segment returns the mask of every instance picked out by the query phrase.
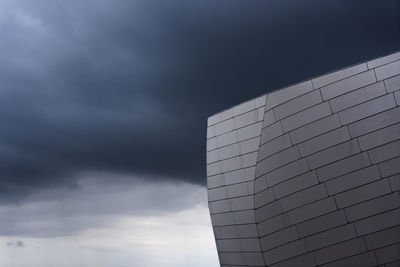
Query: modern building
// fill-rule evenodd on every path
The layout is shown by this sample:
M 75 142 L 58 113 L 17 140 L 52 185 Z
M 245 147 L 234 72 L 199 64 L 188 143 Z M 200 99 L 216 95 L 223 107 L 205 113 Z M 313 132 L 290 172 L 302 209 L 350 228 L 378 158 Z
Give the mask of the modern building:
M 298 267 L 319 266 L 350 266 L 354 267 L 385 266 L 400 266 L 400 52 L 366 62 L 272 92 L 234 107 L 212 116 L 208 119 L 207 140 L 207 175 L 209 208 L 221 266 L 294 266 Z

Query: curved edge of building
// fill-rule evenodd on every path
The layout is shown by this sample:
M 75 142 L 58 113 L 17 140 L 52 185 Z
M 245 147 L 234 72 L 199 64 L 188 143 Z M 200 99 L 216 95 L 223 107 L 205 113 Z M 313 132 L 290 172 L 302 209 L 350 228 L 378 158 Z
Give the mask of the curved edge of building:
M 234 107 L 212 116 L 208 119 L 207 140 L 207 179 L 209 208 L 221 266 L 364 266 L 400 266 L 400 52 L 344 69 L 272 92 Z

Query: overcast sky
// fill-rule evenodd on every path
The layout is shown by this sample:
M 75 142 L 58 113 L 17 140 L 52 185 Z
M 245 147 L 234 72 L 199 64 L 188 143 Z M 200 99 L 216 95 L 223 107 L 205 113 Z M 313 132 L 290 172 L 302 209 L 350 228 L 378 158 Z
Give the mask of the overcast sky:
M 224 0 L 213 1 L 91 0 L 0 0 L 0 266 L 217 266 L 218 262 L 206 202 L 205 152 L 206 120 L 209 115 L 269 91 L 344 67 L 400 50 L 400 0 L 346 0 L 268 0 L 264 1 Z

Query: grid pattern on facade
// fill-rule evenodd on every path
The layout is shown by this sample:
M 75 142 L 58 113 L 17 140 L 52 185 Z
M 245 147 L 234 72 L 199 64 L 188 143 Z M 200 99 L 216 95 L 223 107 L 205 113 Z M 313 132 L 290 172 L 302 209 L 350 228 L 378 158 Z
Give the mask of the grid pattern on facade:
M 232 265 L 263 265 L 264 263 L 255 222 L 254 205 L 254 183 L 257 159 L 264 114 L 266 101 L 265 95 L 262 97 L 249 101 L 226 111 L 209 120 L 216 123 L 208 127 L 207 156 L 208 193 L 209 205 L 220 261 Z
M 244 103 L 209 118 L 207 136 L 207 172 L 209 207 L 221 266 L 399 266 L 400 260 L 400 52 L 344 69 L 285 88 Z

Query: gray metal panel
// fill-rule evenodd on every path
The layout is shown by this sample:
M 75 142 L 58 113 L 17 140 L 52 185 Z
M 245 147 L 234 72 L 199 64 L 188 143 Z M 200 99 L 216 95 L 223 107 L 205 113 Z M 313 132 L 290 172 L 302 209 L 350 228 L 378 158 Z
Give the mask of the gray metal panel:
M 240 153 L 240 147 L 238 143 L 234 143 L 236 144 L 229 145 L 221 148 L 217 150 L 219 153 L 219 155 L 218 160 L 222 160 L 238 156 Z M 213 150 L 212 152 L 214 152 Z
M 266 108 L 269 109 L 286 102 L 296 97 L 313 90 L 313 87 L 311 81 L 305 81 L 307 82 L 300 83 L 268 94 Z
M 265 143 L 283 134 L 283 129 L 280 121 L 279 121 L 275 123 L 274 123 L 263 129 L 261 136 L 261 144 Z
M 222 251 L 234 252 L 235 251 L 241 251 L 241 244 L 240 239 L 226 239 L 224 240 L 219 240 L 219 244 L 220 243 L 222 247 Z
M 238 183 L 240 184 L 235 184 L 227 186 L 227 197 L 230 198 L 238 197 L 247 195 L 249 194 L 248 189 L 248 183 Z
M 244 154 L 242 157 L 242 167 L 246 168 L 247 167 L 255 166 L 257 161 L 257 152 L 253 152 L 253 153 Z
M 255 252 L 251 253 L 245 253 L 247 266 L 265 266 L 263 257 L 261 252 L 257 253 L 253 253 Z
M 231 208 L 229 200 L 225 199 L 221 200 L 212 202 L 209 202 L 209 206 L 211 214 L 227 212 L 231 211 Z
M 306 248 L 303 240 L 298 240 L 279 247 L 273 249 L 268 251 L 264 252 L 264 258 L 266 263 L 269 264 L 273 264 L 290 258 L 299 255 L 306 253 Z
M 310 171 L 312 172 L 305 173 L 276 185 L 273 188 L 275 195 L 277 198 L 281 198 L 288 195 L 304 189 L 312 186 L 318 184 L 318 179 L 315 173 L 315 171 Z
M 207 186 L 209 189 L 222 186 L 225 184 L 223 175 L 217 175 L 215 176 L 211 176 L 207 178 Z
M 393 261 L 398 260 L 400 259 L 400 252 L 399 254 L 400 248 L 400 243 L 399 243 L 380 249 L 376 250 L 376 256 L 378 260 L 378 263 L 381 264 L 389 263 Z
M 393 124 L 400 122 L 400 108 L 395 108 L 390 110 L 383 112 L 362 120 L 356 122 L 349 125 L 349 130 L 352 137 L 356 137 Z
M 359 187 L 336 195 L 335 196 L 336 201 L 339 208 L 343 208 L 349 206 L 380 196 L 391 192 L 391 188 L 387 179 L 383 179 L 378 181 L 365 185 Z
M 394 141 L 400 138 L 400 123 L 393 125 L 377 131 L 368 134 L 360 137 L 358 139 L 360 146 L 362 150 L 367 150 L 384 144 L 389 142 Z
M 326 102 L 323 103 L 312 107 L 311 107 L 307 109 L 282 120 L 282 123 L 284 131 L 287 132 L 291 131 L 306 124 L 310 123 L 317 120 L 327 116 L 331 114 L 330 105 Z
M 375 256 L 373 252 L 367 252 L 354 256 L 353 256 L 343 259 L 329 263 L 321 266 L 326 267 L 370 267 L 377 266 L 377 262 Z
M 291 146 L 291 142 L 290 138 L 288 134 L 285 134 L 270 141 L 260 146 L 259 151 L 259 159 L 263 159 L 270 156 Z
M 237 228 L 238 233 L 241 238 L 247 238 L 254 237 L 258 237 L 258 235 L 257 228 L 255 224 L 248 224 L 246 225 L 238 225 Z
M 336 162 L 317 169 L 316 171 L 320 181 L 326 181 L 334 178 L 351 172 L 369 166 L 370 164 L 369 158 L 367 153 L 361 153 Z
M 224 174 L 225 185 L 228 185 L 242 182 L 247 181 L 253 180 L 254 179 L 255 171 L 255 167 L 248 167 L 250 168 L 246 168 L 233 171 L 224 173 L 223 176 Z
M 280 215 L 279 215 L 272 218 L 263 222 L 257 224 L 258 231 L 260 236 L 264 236 L 280 230 L 286 227 L 290 226 L 289 216 L 285 213 Z
M 234 211 L 243 210 L 254 209 L 254 199 L 252 195 L 250 196 L 246 196 L 235 198 L 234 198 L 230 200 L 232 209 Z
M 396 61 L 385 65 L 381 66 L 375 69 L 376 76 L 378 80 L 383 80 L 396 75 L 400 74 L 400 61 Z
M 261 222 L 265 220 L 269 219 L 282 213 L 283 212 L 282 207 L 280 203 L 280 201 L 275 201 L 256 209 L 255 213 L 257 222 Z
M 207 140 L 207 151 L 209 151 L 218 148 L 235 143 L 238 139 L 237 132 L 235 129 L 234 131 L 223 134 Z
M 215 137 L 216 133 L 214 124 L 213 126 L 209 126 L 207 129 L 207 139 L 214 137 Z
M 390 245 L 394 243 L 398 243 L 398 238 L 400 235 L 400 226 L 396 226 L 398 227 L 389 228 L 389 229 L 374 233 L 366 236 L 365 238 L 367 246 L 370 250 Z
M 372 99 L 386 94 L 385 86 L 384 86 L 383 82 L 378 82 L 351 92 L 330 100 L 329 102 L 331 106 L 333 112 L 337 112 L 345 109 Z
M 244 211 L 238 211 L 234 213 L 235 220 L 237 224 L 244 224 L 255 223 L 255 214 L 254 210 L 246 210 Z
M 246 263 L 245 253 L 234 253 L 230 252 L 222 253 L 224 252 L 220 253 L 219 252 L 219 257 L 221 265 L 222 264 L 231 265 L 235 266 L 240 265 L 245 265 Z
M 355 223 L 357 231 L 359 235 L 363 235 L 368 234 L 398 225 L 400 221 L 400 208 L 395 210 L 390 211 L 380 214 L 358 221 Z
M 358 254 L 366 251 L 367 249 L 365 244 L 362 238 L 357 238 L 359 239 L 355 239 L 341 243 L 325 248 L 315 251 L 314 253 L 317 264 L 322 264 Z
M 230 158 L 219 162 L 217 162 L 221 164 L 222 168 L 220 171 L 221 172 L 227 172 L 242 168 L 242 159 L 239 155 L 238 157 Z
M 296 224 L 325 214 L 337 210 L 336 205 L 334 200 L 331 196 L 330 198 L 326 198 L 301 207 L 294 210 L 288 212 L 289 218 L 291 222 Z
M 357 235 L 355 228 L 353 224 L 347 224 L 342 226 L 328 230 L 312 236 L 305 238 L 306 243 L 308 250 L 314 250 L 329 246 L 334 244 L 355 238 Z
M 216 131 L 216 135 L 220 135 L 233 130 L 236 128 L 235 121 L 235 119 L 233 118 L 219 123 L 215 125 Z
M 297 144 L 306 140 L 310 139 L 314 137 L 332 130 L 336 128 L 340 127 L 340 123 L 339 118 L 337 114 L 333 114 L 333 115 L 326 117 L 314 122 L 290 132 L 290 134 L 293 144 Z
M 327 197 L 327 193 L 324 185 L 322 184 L 318 184 L 318 185 L 308 188 L 280 199 L 281 204 L 284 211 L 288 211 L 307 204 L 321 199 Z
M 208 122 L 208 126 L 215 124 L 233 117 L 233 109 L 228 109 L 230 110 L 227 110 L 209 117 Z
M 220 226 L 218 227 L 214 227 L 215 233 L 216 233 L 216 237 L 217 239 L 230 238 L 239 238 L 239 234 L 237 228 L 237 226 Z
M 327 189 L 329 195 L 333 195 L 353 188 L 375 181 L 381 178 L 377 166 L 372 166 L 356 171 L 326 182 L 325 185 Z
M 206 160 L 207 164 L 218 161 L 219 159 L 219 150 L 214 150 L 207 152 L 206 156 Z
M 294 257 L 288 260 L 283 261 L 276 264 L 271 265 L 269 266 L 278 267 L 293 267 L 298 266 L 307 267 L 311 267 L 316 266 L 316 264 L 313 256 L 311 253 L 307 253 L 302 255 Z
M 222 199 L 226 199 L 227 198 L 227 194 L 226 189 L 225 187 L 218 187 L 220 188 L 209 189 L 208 192 L 208 197 L 209 201 L 213 201 Z
M 388 263 L 383 266 L 387 267 L 399 267 L 400 265 L 400 260 L 396 261 L 393 262 L 389 263 Z
M 300 174 L 307 172 L 309 169 L 305 159 L 300 159 L 298 160 L 290 163 L 271 172 L 266 175 L 266 178 L 268 185 L 272 186 L 279 183 L 287 180 Z
M 272 188 L 267 188 L 269 189 L 264 190 L 257 194 L 256 194 L 254 198 L 255 208 L 258 208 L 265 205 L 270 203 L 274 201 L 275 199 L 275 197 Z
M 357 74 L 361 72 L 363 72 L 367 70 L 367 63 L 363 63 L 358 65 L 347 68 L 325 75 L 315 78 L 312 80 L 315 87 L 315 88 L 319 88 L 321 87 L 329 84 L 346 78 Z
M 383 177 L 386 177 L 394 175 L 398 173 L 400 173 L 400 157 L 395 158 L 382 163 L 378 165 L 379 167 L 379 169 Z
M 400 59 L 400 52 L 396 52 L 396 53 L 391 54 L 387 56 L 381 57 L 367 62 L 368 68 L 370 69 L 378 67 L 382 65 L 387 64 Z
M 258 178 L 257 177 L 254 183 L 254 191 L 256 194 L 262 191 L 267 188 L 268 188 L 267 179 L 266 181 L 266 176 L 264 176 L 266 175 L 262 176 Z
M 400 174 L 396 175 L 389 177 L 389 182 L 393 191 L 399 191 L 400 189 Z
M 357 140 L 352 140 L 348 141 L 333 147 L 328 148 L 324 150 L 311 155 L 306 158 L 311 168 L 314 169 L 333 162 L 350 156 L 356 154 L 360 152 L 359 146 Z
M 290 147 L 288 148 L 260 161 L 257 165 L 256 171 L 256 175 L 257 177 L 267 173 L 282 166 L 283 166 L 300 158 L 300 155 L 298 150 L 297 147 Z
M 236 120 L 236 127 L 239 128 L 244 127 L 251 124 L 258 122 L 259 118 L 259 115 L 260 111 L 258 110 L 255 110 L 248 112 L 239 116 L 235 118 Z
M 248 238 L 244 239 L 241 239 L 242 250 L 248 252 L 260 252 L 261 250 L 260 243 L 258 238 Z
M 246 154 L 246 153 L 258 151 L 259 147 L 260 139 L 260 137 L 257 137 L 243 141 L 239 143 L 240 153 L 241 154 Z
M 239 105 L 234 107 L 233 110 L 233 116 L 237 116 L 239 115 L 250 111 L 256 109 L 256 100 L 254 99 L 243 103 Z
M 364 118 L 375 114 L 389 109 L 395 107 L 396 105 L 393 95 L 389 94 L 369 101 L 358 105 L 348 109 L 342 111 L 338 113 L 340 120 L 342 124 L 347 124 Z
M 300 152 L 302 156 L 307 156 L 314 153 L 334 145 L 341 143 L 350 139 L 350 135 L 348 131 L 347 127 L 342 127 L 337 129 L 336 129 L 326 133 L 313 138 L 298 145 Z
M 238 130 L 238 141 L 242 141 L 248 139 L 258 136 L 259 136 L 262 128 L 262 122 L 254 124 L 245 127 Z
M 367 71 L 350 77 L 339 81 L 321 88 L 321 92 L 324 100 L 328 100 L 338 96 L 349 92 L 362 87 L 376 82 L 374 71 Z
M 392 158 L 400 156 L 400 140 L 393 142 L 373 149 L 368 152 L 372 163 L 376 163 L 391 159 Z
M 258 108 L 264 106 L 265 106 L 266 102 L 267 95 L 264 95 L 256 99 L 256 108 Z
M 275 118 L 274 117 L 273 111 L 271 110 L 269 110 L 264 113 L 263 128 L 264 128 L 276 122 Z
M 298 235 L 295 227 L 289 227 L 279 231 L 261 238 L 260 240 L 263 251 L 269 250 L 275 247 L 277 247 L 293 241 L 298 239 L 299 237 Z
M 393 77 L 392 77 L 384 81 L 386 88 L 387 92 L 393 92 L 397 90 L 400 90 L 400 75 L 398 75 Z
M 280 120 L 291 115 L 322 102 L 322 98 L 319 89 L 303 95 L 296 98 L 276 107 L 273 110 L 275 117 L 276 120 Z
M 321 216 L 307 221 L 296 225 L 297 229 L 297 230 L 300 236 L 300 237 L 304 237 L 312 235 L 317 233 L 322 232 L 327 230 L 347 223 L 346 216 L 342 209 L 338 211 L 335 211 L 331 213 L 327 214 Z
M 214 214 L 215 224 L 213 222 L 213 225 L 218 226 L 228 225 L 232 225 L 234 221 L 234 214 L 232 213 L 222 213 L 220 214 Z

